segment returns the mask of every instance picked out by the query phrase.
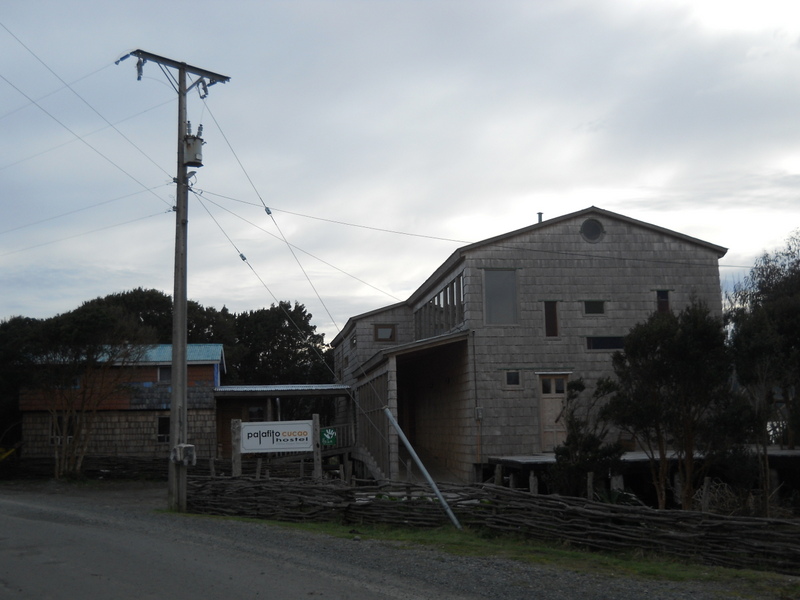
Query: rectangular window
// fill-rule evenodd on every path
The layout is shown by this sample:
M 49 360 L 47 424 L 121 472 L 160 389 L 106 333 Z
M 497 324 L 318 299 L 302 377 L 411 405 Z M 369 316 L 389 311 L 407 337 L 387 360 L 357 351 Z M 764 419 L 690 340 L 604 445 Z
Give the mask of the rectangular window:
M 584 311 L 586 315 L 600 315 L 605 314 L 605 305 L 604 301 L 584 301 Z
M 388 325 L 374 325 L 374 341 L 381 342 L 394 342 L 396 339 L 396 325 L 392 324 Z
M 486 270 L 484 274 L 485 290 L 485 323 L 490 324 L 517 324 L 517 291 L 516 270 Z
M 171 374 L 172 370 L 171 366 L 159 366 L 158 369 L 158 383 L 171 383 Z
M 596 337 L 587 337 L 587 349 L 592 350 L 619 350 L 624 348 L 624 338 L 621 336 L 600 336 Z
M 559 333 L 558 320 L 558 313 L 557 309 L 558 303 L 555 301 L 544 301 L 545 325 L 545 337 L 558 337 Z
M 669 290 L 656 290 L 657 308 L 657 312 L 662 313 L 667 313 L 670 311 L 670 307 Z
M 506 386 L 512 386 L 516 387 L 521 385 L 521 379 L 519 371 L 507 371 L 505 375 L 506 375 L 506 380 L 505 382 Z
M 55 446 L 61 446 L 72 442 L 74 435 L 74 427 L 75 423 L 72 417 L 66 417 L 59 415 L 51 418 L 51 424 L 50 445 Z
M 157 443 L 169 443 L 170 439 L 170 416 L 157 416 Z

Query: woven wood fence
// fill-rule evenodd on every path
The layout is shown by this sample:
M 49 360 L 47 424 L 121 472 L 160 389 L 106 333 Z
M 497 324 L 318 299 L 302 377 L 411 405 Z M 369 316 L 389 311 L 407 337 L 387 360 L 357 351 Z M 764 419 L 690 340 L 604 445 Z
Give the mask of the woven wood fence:
M 794 575 L 800 574 L 800 521 L 793 520 L 731 517 L 686 511 L 668 511 L 608 504 L 557 496 L 532 495 L 524 491 L 484 484 L 473 486 L 445 486 L 440 489 L 463 526 L 508 533 L 595 550 L 652 554 L 731 568 L 756 568 Z M 290 522 L 327 521 L 348 524 L 384 524 L 396 526 L 436 527 L 449 525 L 449 519 L 429 488 L 407 484 L 393 484 L 353 487 L 341 483 L 306 480 L 192 477 L 189 481 L 188 509 L 196 513 L 250 517 Z
M 758 568 L 800 576 L 800 520 L 733 517 L 698 512 L 631 507 L 549 495 L 534 495 L 525 491 L 485 484 L 470 486 L 441 486 L 441 490 L 462 525 L 603 551 L 650 553 L 713 565 L 740 568 Z M 316 481 L 302 476 L 311 474 L 311 465 L 247 463 L 243 470 L 262 478 L 219 476 L 230 474 L 230 461 L 201 461 L 189 470 L 188 510 L 202 514 L 233 515 L 292 522 L 327 521 L 349 524 L 383 524 L 395 526 L 429 527 L 450 526 L 450 521 L 432 491 L 426 487 L 403 483 L 351 486 L 335 480 Z M 117 457 L 86 458 L 84 472 L 88 477 L 108 479 L 150 479 L 167 481 L 167 462 L 163 459 L 124 459 Z M 52 476 L 52 459 L 24 459 L 11 475 Z

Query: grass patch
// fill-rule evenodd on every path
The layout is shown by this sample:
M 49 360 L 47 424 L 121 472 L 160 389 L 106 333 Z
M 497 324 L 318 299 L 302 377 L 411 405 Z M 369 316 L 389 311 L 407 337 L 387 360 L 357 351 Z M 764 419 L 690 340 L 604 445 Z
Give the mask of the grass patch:
M 342 525 L 334 523 L 288 523 L 269 521 L 270 525 L 353 540 L 357 535 L 360 539 L 381 541 L 412 547 L 428 547 L 456 555 L 483 558 L 501 558 L 529 564 L 612 577 L 626 576 L 631 578 L 688 583 L 705 583 L 729 589 L 732 598 L 763 600 L 767 598 L 785 600 L 800 599 L 800 578 L 762 571 L 743 570 L 706 566 L 654 556 L 643 556 L 639 553 L 615 554 L 574 549 L 567 546 L 526 539 L 520 536 L 487 534 L 483 531 L 467 529 L 459 531 L 452 527 L 429 529 L 401 528 L 384 526 Z

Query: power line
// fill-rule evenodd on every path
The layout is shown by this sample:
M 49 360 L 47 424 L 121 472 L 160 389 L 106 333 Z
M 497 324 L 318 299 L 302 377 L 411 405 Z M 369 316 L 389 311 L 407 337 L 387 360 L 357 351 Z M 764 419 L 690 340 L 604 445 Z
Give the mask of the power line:
M 0 254 L 0 257 L 6 256 L 57 243 L 111 229 L 147 219 L 172 212 L 173 211 L 161 211 L 161 212 L 129 220 L 124 222 L 106 226 L 55 240 L 52 240 L 38 244 Z
M 151 190 L 147 186 L 91 144 L 42 106 L 4 76 L 0 73 L 0 78 L 22 95 L 34 104 L 43 112 L 96 154 L 139 185 L 145 190 Z M 154 194 L 154 196 L 164 203 L 169 205 L 170 203 Z
M 204 203 L 201 195 L 194 193 L 200 203 L 242 260 L 272 298 L 276 306 L 281 308 L 288 322 L 302 335 L 303 331 L 273 292 L 251 263 L 241 251 L 216 218 L 211 213 Z M 348 396 L 360 413 L 386 444 L 388 439 L 383 430 L 374 421 L 367 410 L 364 409 L 352 391 L 348 391 Z M 339 380 L 333 368 L 331 368 L 320 353 L 318 349 L 312 343 L 311 348 L 321 363 L 330 373 L 334 380 Z M 375 393 L 374 383 L 370 380 L 367 384 Z M 338 327 L 332 318 L 333 325 Z M 399 459 L 405 464 L 403 458 Z
M 58 214 L 36 221 L 21 225 L 8 229 L 0 231 L 0 235 L 2 235 L 37 225 L 92 209 L 143 193 L 168 184 L 162 184 L 161 186 L 157 186 L 148 190 L 135 192 L 79 208 L 63 213 Z
M 293 248 L 301 252 L 323 264 L 343 274 L 376 291 L 389 297 L 398 302 L 402 300 L 386 291 L 381 289 L 376 286 L 365 281 L 357 276 L 342 269 L 328 262 L 316 255 L 293 244 L 290 244 Z M 283 239 L 253 222 L 206 197 L 201 190 L 200 192 L 192 189 L 193 193 L 244 222 L 279 241 L 285 243 Z
M 292 256 L 305 277 L 332 323 L 338 330 L 339 328 L 337 323 L 307 272 L 294 251 L 293 247 L 285 236 L 271 211 L 264 201 L 255 185 L 224 132 L 210 109 L 204 99 L 203 100 L 209 114 L 220 132 L 233 155 L 263 206 L 266 213 L 272 221 Z
M 73 139 L 49 148 L 7 164 L 0 166 L 0 171 L 4 170 L 53 151 L 69 145 L 80 139 Z M 172 103 L 172 99 L 167 101 L 160 103 L 149 108 L 117 121 L 114 125 L 118 125 L 124 122 L 138 117 L 150 111 Z M 110 127 L 108 125 L 94 130 L 84 135 L 83 137 L 89 137 L 106 130 Z
M 91 110 L 101 118 L 107 125 L 111 127 L 133 147 L 164 173 L 170 176 L 163 168 L 154 161 L 140 148 L 109 121 L 65 81 L 34 52 L 3 24 L 0 22 L 0 26 L 43 66 Z M 40 103 L 32 98 L 0 73 L 1 78 L 38 108 L 97 154 L 141 186 L 145 191 L 149 188 L 89 143 L 43 107 Z M 170 203 L 154 194 L 161 202 Z

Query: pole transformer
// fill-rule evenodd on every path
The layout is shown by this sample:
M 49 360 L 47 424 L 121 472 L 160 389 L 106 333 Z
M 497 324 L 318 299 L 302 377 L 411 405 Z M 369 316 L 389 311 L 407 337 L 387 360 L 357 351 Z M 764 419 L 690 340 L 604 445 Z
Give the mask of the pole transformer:
M 188 91 L 199 86 L 202 98 L 207 94 L 207 88 L 216 83 L 230 81 L 229 77 L 166 58 L 141 50 L 135 50 L 118 60 L 117 64 L 130 56 L 138 57 L 137 66 L 138 79 L 142 80 L 142 66 L 148 61 L 177 70 L 178 115 L 177 171 L 174 181 L 177 185 L 176 196 L 176 233 L 175 237 L 172 354 L 171 404 L 170 409 L 170 444 L 168 506 L 170 510 L 185 512 L 187 492 L 187 465 L 195 458 L 194 449 L 188 442 L 187 391 L 188 383 L 187 360 L 187 273 L 189 168 L 202 166 L 200 130 L 193 136 L 187 118 L 186 101 Z M 187 84 L 189 74 L 196 77 L 193 83 Z

